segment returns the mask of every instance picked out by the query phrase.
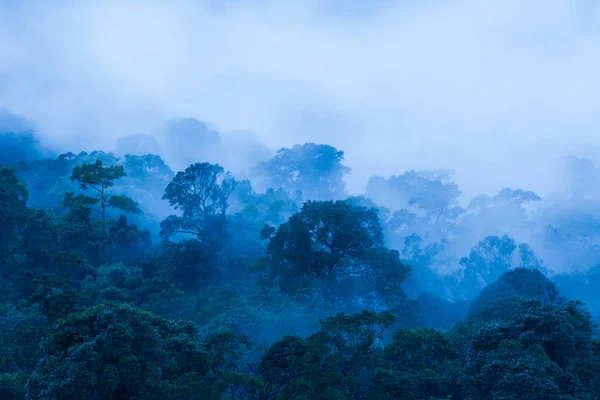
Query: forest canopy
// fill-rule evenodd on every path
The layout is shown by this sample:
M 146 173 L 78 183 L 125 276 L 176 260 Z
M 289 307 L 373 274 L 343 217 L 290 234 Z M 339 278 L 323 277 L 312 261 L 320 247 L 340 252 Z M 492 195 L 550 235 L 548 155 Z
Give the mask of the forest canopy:
M 195 154 L 190 147 L 173 169 L 163 158 L 161 145 L 149 135 L 131 135 L 118 140 L 115 153 L 102 151 L 51 154 L 30 130 L 1 133 L 0 146 L 0 399 L 229 399 L 234 400 L 349 399 L 480 400 L 501 399 L 599 400 L 600 392 L 600 341 L 595 321 L 600 313 L 600 227 L 597 223 L 600 192 L 587 192 L 584 203 L 543 198 L 525 188 L 502 188 L 494 195 L 481 194 L 465 203 L 450 171 L 398 171 L 396 175 L 371 177 L 363 195 L 348 194 L 344 179 L 352 170 L 345 164 L 343 151 L 327 144 L 307 143 L 284 148 L 257 162 L 242 175 L 215 161 L 226 147 L 219 133 L 198 120 L 186 119 L 171 121 L 165 128 L 171 140 L 167 158 L 186 142 L 203 150 Z M 568 195 L 577 200 L 582 178 L 572 169 L 574 183 Z M 598 169 L 587 163 L 586 176 Z

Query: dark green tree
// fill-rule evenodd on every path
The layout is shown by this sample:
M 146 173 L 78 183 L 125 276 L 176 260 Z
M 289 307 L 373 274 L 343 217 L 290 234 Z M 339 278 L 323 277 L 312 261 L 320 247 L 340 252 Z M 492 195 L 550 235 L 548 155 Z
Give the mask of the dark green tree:
M 501 308 L 495 303 L 501 299 L 514 298 L 519 299 L 523 298 L 536 299 L 546 304 L 554 305 L 558 305 L 565 301 L 555 284 L 537 270 L 522 268 L 517 268 L 503 274 L 497 281 L 483 288 L 479 294 L 472 302 L 470 308 L 470 313 L 493 313 L 495 309 Z
M 385 347 L 382 361 L 374 380 L 374 385 L 378 390 L 369 398 L 376 399 L 402 399 L 413 400 L 441 398 L 447 396 L 459 399 L 460 389 L 456 384 L 460 376 L 461 370 L 460 356 L 456 352 L 448 338 L 441 332 L 430 329 L 420 329 L 415 331 L 403 330 L 394 333 L 392 342 Z
M 465 375 L 463 380 L 464 398 L 470 400 L 489 398 L 515 399 L 548 399 L 552 400 L 579 399 L 593 399 L 597 388 L 589 387 L 589 376 L 582 375 L 579 371 L 589 371 L 590 363 L 594 362 L 591 336 L 592 326 L 589 314 L 580 302 L 569 302 L 559 307 L 543 304 L 537 300 L 522 300 L 514 312 L 504 319 L 493 322 L 478 331 L 473 337 L 467 350 Z
M 124 399 L 138 398 L 143 399 L 203 399 L 218 398 L 226 386 L 224 371 L 224 358 L 215 359 L 216 353 L 212 352 L 212 346 L 204 347 L 197 337 L 196 330 L 191 323 L 165 320 L 130 306 L 110 303 L 100 305 L 72 315 L 56 322 L 44 343 L 45 356 L 36 367 L 26 385 L 27 397 L 38 399 L 91 399 L 95 398 Z
M 399 285 L 409 273 L 409 268 L 400 262 L 398 252 L 385 248 L 377 210 L 359 206 L 352 206 L 342 201 L 333 201 L 316 202 L 306 202 L 301 211 L 293 216 L 275 231 L 268 228 L 262 232 L 265 236 L 272 232 L 267 249 L 267 256 L 263 261 L 267 269 L 269 280 L 278 280 L 280 288 L 289 292 L 316 285 L 321 289 L 325 297 L 332 299 L 339 296 L 344 287 L 356 290 L 351 297 L 357 299 L 359 295 L 367 296 L 370 291 L 381 296 L 385 294 L 393 297 L 392 292 L 401 292 Z
M 388 312 L 378 313 L 365 311 L 359 314 L 349 315 L 342 313 L 320 320 L 320 330 L 306 339 L 288 336 L 270 346 L 268 350 L 261 357 L 258 369 L 261 378 L 273 394 L 273 399 L 309 399 L 313 398 L 324 399 L 370 399 L 379 388 L 373 386 L 373 378 L 377 373 L 382 354 L 382 340 L 387 330 L 395 321 L 395 317 Z
M 5 258 L 17 251 L 21 247 L 23 238 L 22 234 L 29 218 L 29 213 L 27 208 L 28 190 L 19 180 L 14 169 L 6 167 L 0 167 L 0 259 Z

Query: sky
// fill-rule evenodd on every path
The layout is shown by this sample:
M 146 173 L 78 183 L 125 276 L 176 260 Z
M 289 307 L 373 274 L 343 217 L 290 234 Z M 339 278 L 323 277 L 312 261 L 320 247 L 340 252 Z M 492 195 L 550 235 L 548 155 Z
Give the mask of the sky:
M 66 1 L 0 1 L 0 105 L 34 120 L 39 134 L 52 145 L 70 150 L 111 149 L 119 136 L 152 131 L 171 117 L 194 117 L 217 126 L 221 131 L 249 130 L 273 149 L 311 141 L 331 144 L 345 151 L 347 163 L 353 170 L 347 182 L 352 193 L 360 193 L 370 176 L 398 174 L 410 169 L 452 168 L 465 196 L 495 192 L 505 186 L 550 192 L 557 183 L 551 160 L 567 152 L 596 158 L 600 137 L 600 3 L 595 0 L 321 0 L 273 1 L 264 0 L 160 1 Z

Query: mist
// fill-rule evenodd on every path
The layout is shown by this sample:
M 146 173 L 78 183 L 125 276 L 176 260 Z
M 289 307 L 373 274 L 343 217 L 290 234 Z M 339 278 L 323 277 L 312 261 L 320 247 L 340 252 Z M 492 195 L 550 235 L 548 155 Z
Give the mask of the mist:
M 310 141 L 330 144 L 344 150 L 347 162 L 354 172 L 347 178 L 351 192 L 362 193 L 369 176 L 397 174 L 408 169 L 453 168 L 465 200 L 481 192 L 492 194 L 503 187 L 526 187 L 542 195 L 552 190 L 555 180 L 547 166 L 558 156 L 599 144 L 598 132 L 600 46 L 598 26 L 600 7 L 593 1 L 453 1 L 395 1 L 353 2 L 309 0 L 293 4 L 265 1 L 155 1 L 105 1 L 7 2 L 0 9 L 0 104 L 32 119 L 43 139 L 57 148 L 113 149 L 116 138 L 133 133 L 151 133 L 172 117 L 192 117 L 214 124 L 222 132 L 248 130 L 272 149 Z
M 267 0 L 110 0 L 0 1 L 0 288 L 0 399 L 137 398 L 272 400 L 287 398 L 480 400 L 494 398 L 597 399 L 600 383 L 600 113 L 600 4 L 592 0 L 372 0 L 310 0 L 290 2 Z

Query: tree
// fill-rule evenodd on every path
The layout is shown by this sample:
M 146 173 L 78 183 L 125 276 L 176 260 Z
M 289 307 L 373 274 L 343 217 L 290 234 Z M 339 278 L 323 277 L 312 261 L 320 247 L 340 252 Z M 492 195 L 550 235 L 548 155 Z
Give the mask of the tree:
M 502 237 L 492 236 L 484 238 L 478 245 L 471 249 L 469 256 L 461 258 L 460 264 L 464 269 L 463 277 L 458 288 L 461 294 L 466 298 L 472 298 L 476 296 L 482 288 L 488 284 L 497 280 L 503 274 L 512 268 L 512 263 L 513 253 L 516 248 L 515 241 L 506 235 Z
M 277 399 L 313 398 L 324 399 L 370 399 L 376 388 L 373 383 L 381 357 L 382 341 L 386 331 L 395 323 L 395 317 L 388 312 L 377 313 L 364 310 L 362 313 L 350 315 L 341 313 L 319 320 L 320 330 L 306 339 L 287 336 L 270 346 L 260 359 L 258 371 L 266 386 L 273 389 Z
M 215 233 L 220 243 L 222 241 L 223 227 L 228 206 L 228 200 L 236 186 L 236 180 L 218 164 L 197 163 L 191 165 L 184 171 L 179 171 L 166 189 L 162 199 L 169 200 L 169 204 L 182 211 L 181 216 L 171 215 L 161 223 L 162 235 L 168 237 L 178 233 L 187 233 L 192 234 L 206 242 L 211 240 Z
M 176 242 L 166 242 L 162 244 L 160 249 L 152 261 L 156 270 L 156 274 L 168 277 L 169 281 L 174 283 L 180 288 L 187 291 L 197 291 L 199 286 L 208 282 L 208 280 L 218 274 L 218 269 L 211 265 L 207 261 L 207 252 L 206 245 L 198 240 L 191 239 L 187 239 Z
M 262 354 L 258 368 L 261 378 L 271 387 L 275 393 L 290 397 L 294 395 L 304 394 L 309 395 L 313 389 L 311 381 L 315 381 L 314 371 L 319 363 L 320 353 L 318 348 L 308 341 L 301 338 L 290 336 L 284 336 L 284 338 L 274 343 Z
M 381 366 L 378 370 L 373 383 L 379 389 L 372 399 L 428 399 L 441 398 L 447 395 L 459 395 L 460 391 L 456 384 L 460 374 L 459 356 L 453 348 L 448 338 L 441 332 L 431 329 L 421 329 L 417 330 L 400 330 L 394 333 L 392 342 L 385 347 Z
M 42 159 L 51 156 L 52 152 L 41 145 L 34 133 L 30 130 L 18 131 L 21 133 L 12 133 L 1 130 L 2 121 L 0 121 L 0 154 L 2 154 L 2 159 L 0 162 L 0 166 L 11 166 L 15 167 L 20 164 Z
M 0 167 L 0 260 L 12 254 L 20 248 L 23 236 L 22 237 L 23 230 L 27 222 L 29 213 L 26 204 L 28 197 L 28 189 L 18 180 L 14 168 Z
M 143 188 L 159 197 L 163 194 L 166 187 L 173 178 L 174 174 L 170 167 L 166 164 L 160 156 L 148 154 L 142 156 L 126 154 L 124 158 L 123 166 L 127 175 L 126 180 L 130 181 L 134 184 L 140 184 Z
M 27 382 L 26 389 L 29 398 L 42 399 L 70 399 L 74 398 L 89 399 L 97 398 L 128 399 L 132 398 L 155 399 L 183 398 L 192 399 L 217 398 L 225 387 L 220 360 L 214 358 L 198 340 L 196 330 L 192 324 L 180 321 L 169 321 L 127 305 L 107 303 L 70 315 L 65 319 L 56 321 L 43 345 L 46 355 L 39 363 Z
M 92 164 L 83 164 L 74 168 L 70 180 L 79 182 L 82 190 L 90 188 L 97 192 L 100 197 L 96 200 L 100 207 L 99 209 L 93 208 L 91 209 L 100 214 L 102 220 L 103 230 L 106 231 L 106 208 L 109 207 L 117 208 L 127 212 L 136 213 L 141 213 L 138 203 L 126 196 L 120 195 L 109 195 L 106 190 L 115 185 L 115 181 L 126 176 L 125 169 L 121 166 L 115 166 L 103 167 L 103 162 L 99 160 Z M 66 194 L 72 197 L 74 194 Z M 87 203 L 91 206 L 91 201 Z
M 522 300 L 516 310 L 503 320 L 492 322 L 477 332 L 471 340 L 466 356 L 466 367 L 463 380 L 464 398 L 470 400 L 487 398 L 510 399 L 548 399 L 552 400 L 579 399 L 595 399 L 592 395 L 598 388 L 588 386 L 593 380 L 582 380 L 579 371 L 586 371 L 594 361 L 591 337 L 592 327 L 589 314 L 580 302 L 569 302 L 559 307 L 543 304 L 537 300 Z
M 503 237 L 493 236 L 485 237 L 479 244 L 471 249 L 468 257 L 464 257 L 460 259 L 460 265 L 464 268 L 462 278 L 458 286 L 459 295 L 469 299 L 474 297 L 486 286 L 496 281 L 505 273 L 515 268 L 523 268 L 533 270 L 537 270 L 545 274 L 547 271 L 542 261 L 538 259 L 532 249 L 526 244 L 521 244 L 517 246 L 514 240 L 505 234 Z
M 444 249 L 444 243 L 433 243 L 423 246 L 423 239 L 418 235 L 413 233 L 405 238 L 404 243 L 404 247 L 401 253 L 403 259 L 411 268 L 412 273 L 403 284 L 404 289 L 410 297 L 415 297 L 424 292 L 429 292 L 434 293 L 440 296 L 447 296 L 447 288 L 442 280 L 435 270 L 435 266 L 440 262 L 436 259 Z
M 533 192 L 529 191 L 525 191 L 521 189 L 514 190 L 509 188 L 503 188 L 494 198 L 495 201 L 499 201 L 502 200 L 506 202 L 521 204 L 532 202 L 537 202 L 542 200 L 538 195 Z
M 382 296 L 385 290 L 392 288 L 402 291 L 396 286 L 409 274 L 409 269 L 400 262 L 398 252 L 385 248 L 377 210 L 359 206 L 352 206 L 343 201 L 308 201 L 301 210 L 278 228 L 270 238 L 267 250 L 267 256 L 263 261 L 267 268 L 269 281 L 278 280 L 280 288 L 289 293 L 318 283 L 325 297 L 332 298 L 334 289 L 340 293 L 344 286 L 354 289 L 361 289 L 356 283 L 362 285 L 361 295 L 366 296 L 370 291 Z M 268 227 L 263 233 L 269 234 Z M 355 300 L 358 293 L 354 293 Z
M 483 288 L 479 294 L 472 302 L 470 308 L 470 313 L 484 313 L 491 314 L 501 308 L 496 304 L 499 299 L 514 298 L 520 299 L 523 298 L 536 299 L 542 302 L 552 305 L 560 304 L 564 299 L 559 294 L 558 290 L 554 284 L 537 270 L 522 268 L 517 268 L 503 274 L 497 281 Z
M 10 304 L 0 305 L 0 343 L 2 343 L 2 350 L 0 354 L 0 381 L 4 380 L 1 375 L 14 373 L 14 378 L 17 378 L 20 388 L 23 389 L 27 376 L 44 354 L 38 346 L 39 340 L 46 334 L 48 321 L 38 305 L 26 306 L 23 301 L 16 305 Z M 6 380 L 4 383 L 0 382 L 0 398 L 7 399 L 25 398 L 14 396 L 4 395 Z
M 274 157 L 258 165 L 257 172 L 266 178 L 267 185 L 276 189 L 281 187 L 290 192 L 301 190 L 304 199 L 321 200 L 339 199 L 345 197 L 345 184 L 343 180 L 344 175 L 350 172 L 350 168 L 343 166 L 344 152 L 327 145 L 318 145 L 314 143 L 307 143 L 302 145 L 296 145 L 290 149 L 286 148 L 280 149 Z
M 128 224 L 127 217 L 122 215 L 109 227 L 108 234 L 108 239 L 107 248 L 108 258 L 114 260 L 120 260 L 127 265 L 136 265 L 141 261 L 145 253 L 151 246 L 151 236 L 149 231 L 144 229 L 138 229 L 137 225 L 133 224 Z
M 366 194 L 377 201 L 393 210 L 410 206 L 416 206 L 427 212 L 428 216 L 438 221 L 443 214 L 452 217 L 464 211 L 457 205 L 457 200 L 461 193 L 457 185 L 450 180 L 451 172 L 442 170 L 434 171 L 417 171 L 411 170 L 401 175 L 392 176 L 387 179 L 377 176 L 371 178 L 367 185 Z

